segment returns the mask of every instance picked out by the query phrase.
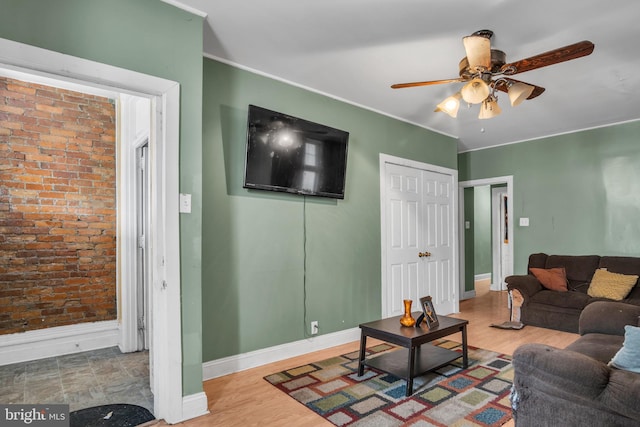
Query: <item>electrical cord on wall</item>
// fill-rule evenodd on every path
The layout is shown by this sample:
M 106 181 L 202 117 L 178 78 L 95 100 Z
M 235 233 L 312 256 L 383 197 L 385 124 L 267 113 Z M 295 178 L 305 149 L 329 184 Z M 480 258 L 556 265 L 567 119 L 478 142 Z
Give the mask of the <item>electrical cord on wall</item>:
M 307 263 L 306 242 L 307 244 L 306 225 L 306 195 L 303 196 L 303 325 L 304 337 L 309 338 L 310 336 L 307 331 L 307 282 L 306 277 Z

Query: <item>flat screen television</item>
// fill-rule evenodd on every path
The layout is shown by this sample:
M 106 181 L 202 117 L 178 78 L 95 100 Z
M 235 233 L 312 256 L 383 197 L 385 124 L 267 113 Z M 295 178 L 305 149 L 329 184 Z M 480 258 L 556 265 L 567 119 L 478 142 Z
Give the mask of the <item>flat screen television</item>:
M 305 195 L 344 199 L 348 140 L 349 133 L 344 131 L 249 104 L 248 117 L 244 188 L 284 192 Z

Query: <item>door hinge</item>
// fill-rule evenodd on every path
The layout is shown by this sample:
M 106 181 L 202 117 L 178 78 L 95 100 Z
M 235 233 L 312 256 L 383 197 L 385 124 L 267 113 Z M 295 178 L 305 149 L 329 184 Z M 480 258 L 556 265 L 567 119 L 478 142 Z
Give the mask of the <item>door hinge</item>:
M 144 249 L 146 244 L 146 240 L 145 235 L 142 235 L 138 236 L 138 248 L 140 249 Z
M 138 323 L 137 327 L 139 331 L 144 331 L 146 328 L 145 321 L 144 317 L 139 317 L 138 319 Z

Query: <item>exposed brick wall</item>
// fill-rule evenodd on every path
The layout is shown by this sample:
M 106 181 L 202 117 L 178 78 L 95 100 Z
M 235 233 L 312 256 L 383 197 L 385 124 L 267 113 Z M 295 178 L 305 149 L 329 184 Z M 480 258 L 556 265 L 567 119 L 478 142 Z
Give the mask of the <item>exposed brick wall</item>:
M 0 79 L 0 334 L 5 334 L 84 322 L 116 319 L 116 238 L 115 105 L 106 98 L 4 78 Z

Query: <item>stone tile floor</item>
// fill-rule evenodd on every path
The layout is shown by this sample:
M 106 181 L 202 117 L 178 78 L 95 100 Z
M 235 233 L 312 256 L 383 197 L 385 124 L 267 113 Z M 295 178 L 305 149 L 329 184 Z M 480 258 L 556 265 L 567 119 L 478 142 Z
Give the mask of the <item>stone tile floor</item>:
M 149 351 L 122 354 L 117 347 L 103 349 L 2 366 L 0 366 L 0 404 L 19 403 L 41 404 L 52 403 L 70 404 L 70 411 L 111 403 L 125 403 L 138 405 L 146 408 L 153 412 L 153 396 L 150 390 L 149 367 Z

